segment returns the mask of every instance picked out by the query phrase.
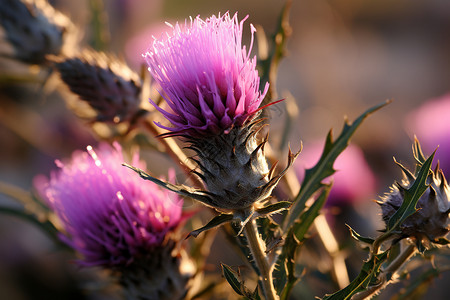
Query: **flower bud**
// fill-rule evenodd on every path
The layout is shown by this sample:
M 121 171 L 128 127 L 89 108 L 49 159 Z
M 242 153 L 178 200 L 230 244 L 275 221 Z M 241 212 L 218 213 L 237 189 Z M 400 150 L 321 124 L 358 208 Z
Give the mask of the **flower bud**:
M 446 235 L 450 229 L 449 221 L 450 205 L 450 188 L 441 169 L 438 164 L 434 172 L 430 172 L 427 178 L 427 183 L 429 186 L 424 193 L 419 199 L 416 206 L 417 211 L 406 219 L 400 226 L 400 239 L 409 237 L 413 237 L 419 243 L 423 242 L 427 244 L 430 242 L 437 242 L 438 239 Z M 398 182 L 391 187 L 390 193 L 386 194 L 379 203 L 382 211 L 382 217 L 386 224 L 401 206 L 404 200 L 405 190 L 410 188 L 415 183 L 415 176 L 400 165 L 405 173 L 405 177 L 402 182 Z
M 73 45 L 65 45 L 66 43 L 73 44 L 76 39 L 75 28 L 68 18 L 55 10 L 46 0 L 0 0 L 0 24 L 3 28 L 5 32 L 5 37 L 13 47 L 13 52 L 12 57 L 29 64 L 41 64 L 47 61 L 46 56 L 50 54 L 54 55 L 59 54 L 66 48 L 73 48 Z
M 216 136 L 206 139 L 190 139 L 191 144 L 190 148 L 195 150 L 198 156 L 197 163 L 202 173 L 196 172 L 203 180 L 206 186 L 210 200 L 209 205 L 224 210 L 246 209 L 256 202 L 263 200 L 269 196 L 274 186 L 270 180 L 272 175 L 269 171 L 268 165 L 264 155 L 264 145 L 267 141 L 266 139 L 259 143 L 256 136 L 261 129 L 259 122 L 254 122 L 246 126 L 233 128 L 229 133 Z
M 97 113 L 96 121 L 104 122 L 112 122 L 116 123 L 130 121 L 140 113 L 140 102 L 141 82 L 137 74 L 130 69 L 126 64 L 113 57 L 100 52 L 88 51 L 84 51 L 80 56 L 69 58 L 55 58 L 55 67 L 59 72 L 63 81 L 67 84 L 71 91 L 79 96 L 83 100 L 87 102 Z

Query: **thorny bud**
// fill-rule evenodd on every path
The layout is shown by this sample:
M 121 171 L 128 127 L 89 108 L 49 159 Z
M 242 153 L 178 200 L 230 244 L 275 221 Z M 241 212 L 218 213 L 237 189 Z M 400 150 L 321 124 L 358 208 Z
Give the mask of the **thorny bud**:
M 13 49 L 13 54 L 3 54 L 29 64 L 44 64 L 47 60 L 46 56 L 50 54 L 56 55 L 61 54 L 66 54 L 74 48 L 77 38 L 76 28 L 67 17 L 57 11 L 45 0 L 0 0 L 0 24 L 3 28 L 4 32 L 4 39 L 10 43 Z
M 450 206 L 450 188 L 442 171 L 437 163 L 434 172 L 430 172 L 427 178 L 427 183 L 429 186 L 424 193 L 419 199 L 416 206 L 417 211 L 406 219 L 400 226 L 400 235 L 399 239 L 408 238 L 414 238 L 417 244 L 422 244 L 429 245 L 430 242 L 437 242 L 439 238 L 444 237 L 450 230 L 449 220 Z M 378 203 L 381 207 L 383 219 L 387 225 L 389 220 L 402 205 L 406 189 L 409 189 L 415 182 L 416 176 L 399 164 L 405 175 L 404 179 L 400 182 L 395 183 L 391 188 L 390 193 L 386 194 Z M 421 166 L 419 163 L 417 173 Z
M 71 58 L 54 58 L 56 68 L 59 72 L 63 81 L 67 84 L 71 91 L 76 94 L 93 108 L 97 114 L 96 121 L 117 123 L 131 121 L 143 112 L 140 108 L 141 81 L 138 75 L 130 69 L 127 65 L 116 58 L 105 53 L 85 50 L 82 54 Z
M 262 141 L 258 143 L 257 133 L 264 127 L 260 125 L 262 119 L 240 127 L 235 127 L 228 133 L 205 139 L 188 139 L 191 144 L 190 148 L 196 151 L 198 158 L 197 163 L 201 172 L 194 171 L 204 182 L 207 188 L 208 200 L 206 204 L 224 211 L 245 210 L 251 208 L 254 203 L 267 199 L 278 182 L 292 163 L 296 155 L 290 153 L 288 166 L 279 174 L 274 176 L 275 165 L 269 169 L 264 153 L 264 146 L 267 141 L 267 137 Z

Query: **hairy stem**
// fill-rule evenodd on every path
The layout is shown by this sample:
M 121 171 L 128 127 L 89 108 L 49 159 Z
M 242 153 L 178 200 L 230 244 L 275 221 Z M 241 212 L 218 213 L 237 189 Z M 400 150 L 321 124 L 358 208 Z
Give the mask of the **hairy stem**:
M 258 232 L 256 223 L 254 219 L 246 223 L 243 231 L 246 238 L 254 261 L 256 265 L 260 272 L 260 280 L 262 283 L 261 287 L 266 300 L 275 300 L 280 299 L 276 293 L 273 283 L 272 273 L 273 269 L 269 264 L 268 259 L 265 253 L 265 245 Z

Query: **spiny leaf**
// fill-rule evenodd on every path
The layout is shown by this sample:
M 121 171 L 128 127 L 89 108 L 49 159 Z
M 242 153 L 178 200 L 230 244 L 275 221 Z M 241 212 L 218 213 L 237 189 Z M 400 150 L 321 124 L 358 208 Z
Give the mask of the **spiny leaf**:
M 413 155 L 417 162 L 421 165 L 426 161 L 426 158 L 423 153 L 419 142 L 417 138 L 417 137 L 414 138 L 413 151 Z
M 253 299 L 253 293 L 252 293 L 247 289 L 243 283 L 239 281 L 237 277 L 234 274 L 234 272 L 228 265 L 221 263 L 223 274 L 225 278 L 236 293 L 242 296 L 245 296 L 246 298 Z
M 305 171 L 305 177 L 299 192 L 293 201 L 293 205 L 284 221 L 283 228 L 286 233 L 295 221 L 302 212 L 304 210 L 306 201 L 323 185 L 322 180 L 334 173 L 333 164 L 338 156 L 347 146 L 351 137 L 366 117 L 388 104 L 390 103 L 390 101 L 386 101 L 367 110 L 351 124 L 345 123 L 341 133 L 337 139 L 333 142 L 331 132 L 328 134 L 322 155 L 318 163 L 312 168 Z
M 277 260 L 273 274 L 274 278 L 274 286 L 277 292 L 280 296 L 280 300 L 284 300 L 288 299 L 291 291 L 294 285 L 298 280 L 295 273 L 295 256 L 296 250 L 299 244 L 294 235 L 291 234 L 287 237 L 283 246 L 282 251 Z
M 292 203 L 288 201 L 282 201 L 266 206 L 260 209 L 255 210 L 255 212 L 262 216 L 265 215 L 269 215 L 281 212 L 281 211 L 286 210 L 290 207 Z
M 365 262 L 359 274 L 348 286 L 341 290 L 331 295 L 327 295 L 321 300 L 346 300 L 351 299 L 352 296 L 359 292 L 366 290 L 369 284 L 373 284 L 373 280 L 377 277 L 380 271 L 381 264 L 387 259 L 389 251 L 386 251 L 378 255 L 373 256 L 369 261 Z
M 132 166 L 124 163 L 122 165 L 138 173 L 141 178 L 151 181 L 156 184 L 160 186 L 176 193 L 182 196 L 188 197 L 201 202 L 207 205 L 211 202 L 209 196 L 205 192 L 183 185 L 175 185 L 168 182 L 163 181 L 157 178 L 151 176 L 142 170 L 138 168 Z
M 448 238 L 442 237 L 440 238 L 439 238 L 433 241 L 432 242 L 436 244 L 443 245 L 448 245 L 450 244 L 450 240 L 446 239 Z
M 292 228 L 292 232 L 296 237 L 300 243 L 304 241 L 307 232 L 314 221 L 314 220 L 319 214 L 321 209 L 325 203 L 328 197 L 332 184 L 327 184 L 329 185 L 325 185 L 319 196 L 314 202 L 308 210 L 303 213 L 300 217 L 298 222 L 294 224 Z
M 190 237 L 190 236 L 197 237 L 198 235 L 204 231 L 217 227 L 221 225 L 226 222 L 233 220 L 234 216 L 230 214 L 221 214 L 217 216 L 216 216 L 212 219 L 204 226 L 200 228 L 189 233 L 186 239 Z
M 231 244 L 231 245 L 235 247 L 235 250 L 244 260 L 252 256 L 246 239 L 244 235 L 237 233 L 242 229 L 237 224 L 233 224 L 233 222 L 229 222 L 231 223 L 226 224 L 222 227 L 227 238 Z M 254 261 L 250 260 L 249 262 L 254 271 L 259 275 L 260 275 L 259 271 Z M 265 218 L 256 219 L 257 222 Z
M 278 240 L 280 236 L 280 229 L 278 224 L 274 222 L 272 218 L 268 217 L 260 217 L 262 218 L 257 218 L 256 221 L 258 227 L 258 231 L 261 236 L 261 237 L 266 243 L 274 240 Z
M 371 246 L 375 240 L 371 238 L 365 237 L 364 237 L 359 234 L 354 230 L 347 224 L 346 225 L 349 229 L 351 233 L 351 236 L 355 239 L 361 242 L 366 244 L 370 244 Z
M 284 277 L 286 282 L 283 288 L 278 285 L 280 296 L 280 300 L 288 300 L 293 288 L 299 279 L 296 274 L 296 261 L 295 256 L 297 248 L 300 244 L 293 234 L 286 240 L 287 245 L 283 249 L 282 255 L 281 259 L 285 260 L 278 263 L 283 264 Z
M 221 263 L 223 274 L 225 278 L 236 293 L 242 296 L 243 296 L 243 293 L 241 291 L 241 286 L 240 282 L 236 277 L 234 274 L 233 270 L 228 266 L 225 264 Z
M 395 164 L 402 169 L 402 171 L 408 180 L 411 182 L 415 180 L 415 176 L 404 166 L 395 159 L 395 156 L 393 159 Z
M 405 190 L 404 197 L 403 201 L 401 206 L 389 220 L 387 226 L 387 233 L 396 230 L 401 224 L 405 219 L 416 212 L 416 205 L 420 198 L 427 189 L 429 187 L 426 183 L 431 166 L 435 153 L 435 151 L 423 164 L 413 184 L 410 188 Z
M 241 282 L 241 290 L 244 295 L 245 299 L 254 300 L 259 300 L 261 299 L 258 292 L 258 286 L 256 286 L 256 288 L 253 292 L 248 289 L 244 284 L 244 282 Z

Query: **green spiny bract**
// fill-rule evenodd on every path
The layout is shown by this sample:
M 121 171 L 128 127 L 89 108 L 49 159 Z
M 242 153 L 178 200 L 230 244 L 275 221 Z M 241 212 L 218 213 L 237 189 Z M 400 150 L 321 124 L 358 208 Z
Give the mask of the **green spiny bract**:
M 258 134 L 263 127 L 261 119 L 249 123 L 241 127 L 234 127 L 228 132 L 207 138 L 199 139 L 187 138 L 191 144 L 189 148 L 194 150 L 197 155 L 195 159 L 201 172 L 193 171 L 205 182 L 208 198 L 207 204 L 222 211 L 252 210 L 253 204 L 268 198 L 281 177 L 285 173 L 273 176 L 274 165 L 270 170 L 264 154 L 264 146 L 267 141 L 267 137 L 258 143 Z
M 414 214 L 408 217 L 400 226 L 401 233 L 399 239 L 410 237 L 414 238 L 419 243 L 423 242 L 426 244 L 433 242 L 437 242 L 438 239 L 446 235 L 450 229 L 449 221 L 450 203 L 450 188 L 442 171 L 437 165 L 434 172 L 430 172 L 427 178 L 427 183 L 429 187 L 419 199 L 416 206 L 417 210 Z M 379 203 L 381 207 L 383 220 L 388 224 L 389 220 L 402 205 L 406 189 L 408 189 L 413 185 L 416 178 L 412 173 L 400 165 L 404 172 L 405 178 L 400 182 L 395 183 L 391 188 L 390 193 L 386 195 Z

